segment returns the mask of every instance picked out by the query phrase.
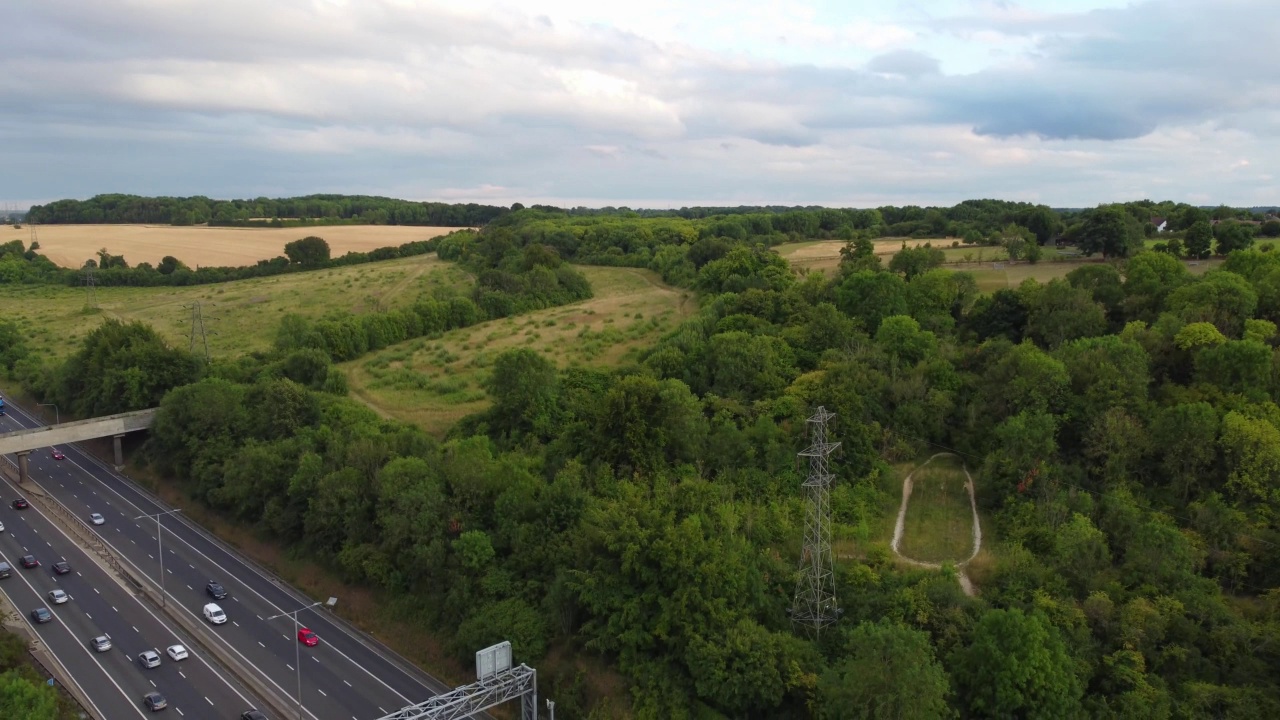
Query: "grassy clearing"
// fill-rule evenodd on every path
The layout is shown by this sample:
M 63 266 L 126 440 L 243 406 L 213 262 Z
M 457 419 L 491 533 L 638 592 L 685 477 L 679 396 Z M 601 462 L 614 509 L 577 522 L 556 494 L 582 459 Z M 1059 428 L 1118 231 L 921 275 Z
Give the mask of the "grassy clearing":
M 958 562 L 968 558 L 972 551 L 972 510 L 968 494 L 965 488 L 966 476 L 958 459 L 945 456 L 937 458 L 916 470 L 912 476 L 913 487 L 905 519 L 904 531 L 899 549 L 904 557 L 927 562 Z
M 6 317 L 15 318 L 29 329 L 33 349 L 55 359 L 70 354 L 82 338 L 106 318 L 146 321 L 175 346 L 187 347 L 189 340 L 192 302 L 200 301 L 212 356 L 227 357 L 270 347 L 281 316 L 292 312 L 316 319 L 332 312 L 367 312 L 410 305 L 422 294 L 437 286 L 463 287 L 470 284 L 470 276 L 453 264 L 438 260 L 433 254 L 325 270 L 190 287 L 97 287 L 98 311 L 85 310 L 86 292 L 83 288 L 0 285 L 0 304 Z
M 298 228 L 243 228 L 125 224 L 99 224 L 95 225 L 39 225 L 34 229 L 42 254 L 63 267 L 80 267 L 86 259 L 96 258 L 97 251 L 105 246 L 112 254 L 123 255 L 131 265 L 146 262 L 157 265 L 164 256 L 173 256 L 190 266 L 244 266 L 281 255 L 286 243 L 311 235 L 322 237 L 328 242 L 335 257 L 351 251 L 366 252 L 377 248 L 430 239 L 458 229 L 447 227 L 362 225 L 321 226 Z M 32 229 L 25 224 L 21 230 L 6 226 L 0 229 L 0 243 L 20 238 L 25 243 L 32 239 Z
M 629 268 L 579 267 L 592 284 L 596 296 L 589 300 L 452 331 L 438 338 L 417 338 L 343 365 L 348 375 L 353 394 L 384 415 L 413 423 L 439 435 L 461 417 L 485 409 L 489 402 L 483 386 L 495 357 L 507 349 L 527 346 L 542 353 L 561 367 L 616 365 L 634 359 L 640 349 L 647 347 L 697 309 L 691 293 L 663 285 L 652 272 Z

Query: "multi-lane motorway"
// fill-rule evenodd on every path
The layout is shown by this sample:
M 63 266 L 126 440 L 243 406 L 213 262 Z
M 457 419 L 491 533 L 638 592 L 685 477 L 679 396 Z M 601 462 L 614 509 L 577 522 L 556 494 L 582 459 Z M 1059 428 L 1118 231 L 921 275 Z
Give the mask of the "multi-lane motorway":
M 14 510 L 7 497 L 4 512 L 0 512 L 6 531 L 0 534 L 0 560 L 12 566 L 11 576 L 0 580 L 0 588 L 17 610 L 26 616 L 42 642 L 66 666 L 92 704 L 96 716 L 109 720 L 147 716 L 141 703 L 145 693 L 158 691 L 167 699 L 170 709 L 187 718 L 234 717 L 257 704 L 257 700 L 194 647 L 190 639 L 125 589 L 35 505 L 23 510 Z M 138 660 L 139 653 L 153 649 L 163 658 L 160 667 L 145 669 Z M 175 663 L 167 654 L 165 648 L 179 643 L 189 650 L 189 658 Z M 112 649 L 97 653 L 89 645 L 91 639 L 106 634 L 112 639 Z M 54 618 L 48 623 L 33 623 L 29 613 L 36 608 L 47 608 Z M 62 604 L 53 603 L 48 594 L 57 588 L 71 598 Z M 61 576 L 52 572 L 55 562 L 67 561 L 72 571 Z M 18 558 L 33 554 L 40 566 L 23 568 Z
M 295 703 L 301 679 L 301 716 L 315 720 L 370 720 L 423 700 L 449 689 L 320 607 L 298 613 L 299 621 L 320 635 L 317 647 L 300 647 L 290 617 L 268 618 L 306 606 L 313 602 L 245 559 L 178 514 L 163 515 L 164 589 L 169 603 L 204 624 L 201 608 L 212 600 L 204 590 L 209 580 L 218 580 L 230 595 L 219 602 L 230 622 L 207 628 L 219 647 L 266 680 L 273 692 Z M 75 599 L 64 605 L 50 607 L 56 621 L 36 627 L 60 660 L 107 665 L 108 658 L 91 653 L 86 642 L 103 630 L 123 648 L 107 655 L 116 663 L 129 663 L 123 650 L 134 654 L 148 647 L 163 651 L 171 641 L 156 617 L 143 629 L 150 611 L 134 598 L 105 600 L 106 586 L 113 583 L 97 566 L 86 572 L 89 560 L 34 507 L 21 511 L 10 509 L 8 497 L 0 516 L 9 530 L 0 541 L 0 550 L 15 568 L 13 577 L 0 581 L 0 587 L 23 611 L 53 587 L 62 587 Z M 47 448 L 30 454 L 31 481 L 81 517 L 101 512 L 106 523 L 91 528 L 135 574 L 155 583 L 160 574 L 156 520 L 142 517 L 172 510 L 103 463 L 72 446 L 63 447 L 64 460 L 55 460 Z M 192 659 L 142 671 L 135 660 L 131 667 L 103 668 L 101 679 L 83 681 L 90 697 L 128 698 L 137 709 L 152 680 L 167 686 L 170 674 L 201 666 L 185 687 L 175 683 L 170 705 L 193 717 L 236 717 L 252 697 L 200 661 L 194 649 Z M 7 418 L 0 418 L 0 432 L 41 426 L 40 422 L 9 404 Z M 55 577 L 49 569 L 54 560 L 76 556 L 76 573 Z M 44 567 L 23 571 L 16 559 L 27 552 L 35 553 Z M 77 657 L 74 642 L 86 648 Z M 107 713 L 108 718 L 132 716 Z

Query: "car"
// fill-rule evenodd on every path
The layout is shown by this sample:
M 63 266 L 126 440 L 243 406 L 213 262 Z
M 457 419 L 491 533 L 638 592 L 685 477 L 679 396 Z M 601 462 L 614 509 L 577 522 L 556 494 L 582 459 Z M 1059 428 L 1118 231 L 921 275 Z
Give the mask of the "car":
M 138 656 L 139 663 L 145 668 L 152 668 L 159 667 L 161 663 L 161 658 L 159 654 L 153 650 L 147 650 L 140 653 Z
M 4 532 L 5 528 L 2 522 L 0 522 L 0 532 Z
M 20 562 L 24 568 L 30 569 L 40 565 L 39 561 L 32 555 L 28 554 L 20 558 Z
M 52 567 L 55 574 L 62 575 L 70 573 L 71 569 L 69 563 L 65 561 L 60 561 L 55 563 Z
M 20 510 L 26 509 L 29 507 L 29 503 L 25 499 L 21 498 L 16 498 L 12 503 L 12 508 Z
M 203 606 L 203 615 L 211 624 L 222 624 L 226 622 L 227 618 L 223 610 L 216 604 L 210 603 Z
M 12 569 L 10 565 L 6 562 L 0 561 L 0 578 L 6 578 L 10 577 Z
M 189 654 L 187 650 L 183 645 L 178 644 L 169 646 L 166 650 L 166 652 L 173 661 L 180 661 L 188 658 Z
M 209 596 L 216 600 L 220 600 L 227 597 L 227 592 L 223 586 L 218 582 L 211 579 L 206 586 L 206 591 Z
M 36 608 L 31 611 L 30 614 L 33 619 L 37 624 L 41 624 L 49 622 L 54 618 L 51 612 L 45 608 Z
M 48 597 L 53 604 L 62 604 L 67 602 L 70 598 L 62 589 L 55 589 L 48 592 Z
M 53 460 L 61 461 L 65 459 L 65 455 L 60 451 L 55 448 L 51 449 L 51 456 Z
M 305 645 L 311 647 L 318 645 L 318 636 L 308 628 L 303 627 L 298 630 L 297 637 L 300 642 Z
M 97 652 L 105 652 L 111 649 L 113 645 L 110 636 L 106 634 L 92 638 L 90 642 L 91 647 Z
M 143 703 L 149 710 L 153 712 L 166 709 L 168 705 L 164 696 L 157 692 L 148 692 L 143 699 Z
M 100 513 L 91 513 L 89 517 L 92 524 L 95 525 L 101 525 L 105 524 L 105 519 Z
M 240 714 L 241 720 L 267 720 L 266 715 L 255 709 L 251 709 Z

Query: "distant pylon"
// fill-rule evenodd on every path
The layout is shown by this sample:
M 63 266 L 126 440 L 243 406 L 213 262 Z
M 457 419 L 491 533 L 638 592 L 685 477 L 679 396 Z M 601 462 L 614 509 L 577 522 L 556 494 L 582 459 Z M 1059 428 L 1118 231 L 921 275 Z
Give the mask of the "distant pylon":
M 85 273 L 86 301 L 86 308 L 97 309 L 99 308 L 96 292 L 95 267 L 87 265 L 84 269 Z
M 797 455 L 809 458 L 809 473 L 803 485 L 808 493 L 803 551 L 798 582 L 790 614 L 793 623 L 817 635 L 824 628 L 836 622 L 844 612 L 838 606 L 835 591 L 834 563 L 831 542 L 830 487 L 834 479 L 829 469 L 829 457 L 841 444 L 828 441 L 827 422 L 835 416 L 820 405 L 813 416 L 807 419 L 810 429 L 811 445 Z
M 206 362 L 210 360 L 207 338 L 207 334 L 202 313 L 200 301 L 195 301 L 192 305 L 183 307 L 191 309 L 192 313 L 191 321 L 190 334 L 189 351 L 194 354 L 196 345 L 197 334 L 201 341 Z

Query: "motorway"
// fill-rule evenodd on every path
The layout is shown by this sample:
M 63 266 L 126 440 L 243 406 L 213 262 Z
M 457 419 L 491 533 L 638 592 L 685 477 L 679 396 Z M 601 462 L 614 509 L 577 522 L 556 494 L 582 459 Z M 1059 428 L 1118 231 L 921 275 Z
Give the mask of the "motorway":
M 12 509 L 10 492 L 5 492 L 4 511 L 0 513 L 6 531 L 0 534 L 0 559 L 13 566 L 12 576 L 0 580 L 0 590 L 26 619 L 43 642 L 65 667 L 91 700 L 93 713 L 106 720 L 146 717 L 141 700 L 146 693 L 157 690 L 167 698 L 170 710 L 189 718 L 232 717 L 257 704 L 252 695 L 232 680 L 224 671 L 205 659 L 189 638 L 125 588 L 34 504 L 26 510 Z M 138 653 L 151 648 L 163 657 L 160 667 L 145 670 L 137 660 Z M 111 636 L 113 649 L 99 654 L 89 647 L 89 639 L 104 634 Z M 174 663 L 165 652 L 166 647 L 180 643 L 190 651 L 190 658 Z M 31 621 L 30 610 L 46 607 L 55 618 L 49 623 L 37 624 Z M 53 589 L 61 589 L 71 597 L 66 603 L 54 604 L 46 596 Z M 28 570 L 20 566 L 19 557 L 32 553 L 41 564 Z M 66 560 L 73 571 L 60 577 L 51 570 L 54 562 Z
M 230 595 L 219 602 L 230 622 L 210 627 L 213 637 L 239 662 L 266 678 L 273 691 L 295 703 L 301 680 L 301 716 L 313 720 L 372 720 L 450 689 L 318 606 L 298 613 L 298 620 L 320 636 L 317 647 L 300 647 L 291 617 L 267 618 L 311 605 L 312 601 L 246 560 L 178 513 L 162 516 L 164 587 L 168 602 L 205 624 L 200 608 L 213 600 L 205 594 L 205 584 L 213 578 L 223 585 Z M 86 520 L 90 512 L 102 513 L 107 522 L 92 528 L 123 562 L 153 584 L 160 575 L 155 518 L 140 517 L 172 510 L 103 463 L 72 445 L 58 448 L 67 456 L 61 461 L 53 460 L 48 449 L 34 450 L 29 457 L 32 482 Z M 0 418 L 0 431 L 38 427 L 42 424 L 10 403 L 7 418 Z M 4 518 L 34 511 L 5 512 Z M 237 717 L 229 713 L 219 709 L 218 716 Z M 15 569 L 15 575 L 34 572 Z M 84 590 L 76 588 L 77 601 Z

